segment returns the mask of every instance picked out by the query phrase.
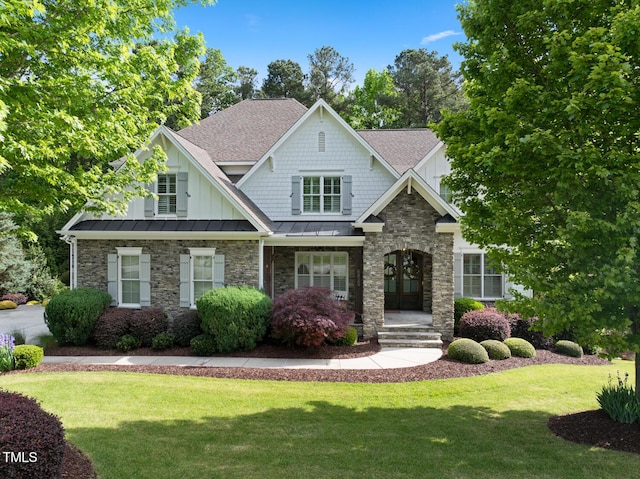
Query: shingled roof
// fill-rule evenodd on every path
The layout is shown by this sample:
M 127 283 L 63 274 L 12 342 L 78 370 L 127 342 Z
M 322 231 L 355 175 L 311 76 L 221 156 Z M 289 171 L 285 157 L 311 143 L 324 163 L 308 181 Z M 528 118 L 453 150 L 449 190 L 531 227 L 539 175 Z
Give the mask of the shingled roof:
M 257 162 L 306 112 L 307 108 L 294 99 L 264 99 L 262 100 L 245 100 L 204 119 L 197 125 L 193 125 L 179 131 L 178 134 L 206 151 L 215 163 L 240 162 Z
M 409 169 L 413 167 L 429 153 L 440 141 L 434 133 L 430 129 L 401 129 L 361 130 L 356 132 L 379 153 L 398 173 L 403 174 Z

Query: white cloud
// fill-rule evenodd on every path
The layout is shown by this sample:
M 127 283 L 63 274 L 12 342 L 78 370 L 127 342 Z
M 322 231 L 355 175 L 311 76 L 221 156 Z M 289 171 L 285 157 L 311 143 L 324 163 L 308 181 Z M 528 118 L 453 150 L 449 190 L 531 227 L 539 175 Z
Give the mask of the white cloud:
M 452 36 L 462 35 L 462 32 L 457 32 L 453 30 L 448 30 L 427 36 L 422 39 L 421 44 L 424 45 Z
M 257 15 L 251 14 L 247 14 L 245 15 L 245 19 L 246 21 L 248 26 L 253 27 L 257 27 L 260 23 L 261 18 Z

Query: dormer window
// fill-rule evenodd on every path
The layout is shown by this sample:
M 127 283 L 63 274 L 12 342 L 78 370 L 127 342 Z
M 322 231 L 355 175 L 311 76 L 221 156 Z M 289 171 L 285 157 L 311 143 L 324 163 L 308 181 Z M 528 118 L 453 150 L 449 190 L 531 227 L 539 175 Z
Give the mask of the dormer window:
M 157 210 L 158 215 L 175 215 L 177 210 L 177 180 L 175 174 L 165 174 L 161 175 L 158 175 L 157 190 L 158 199 Z

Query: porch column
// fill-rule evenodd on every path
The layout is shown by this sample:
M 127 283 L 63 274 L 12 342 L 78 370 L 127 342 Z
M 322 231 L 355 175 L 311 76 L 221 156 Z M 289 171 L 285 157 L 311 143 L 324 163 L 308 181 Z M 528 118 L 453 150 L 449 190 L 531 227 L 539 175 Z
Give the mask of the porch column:
M 362 276 L 363 298 L 363 336 L 366 338 L 372 338 L 377 336 L 378 328 L 383 325 L 384 317 L 384 275 L 383 254 L 380 249 L 379 242 L 381 235 L 380 233 L 365 233 L 366 239 L 363 248 L 363 269 Z
M 433 326 L 435 330 L 440 332 L 444 340 L 452 340 L 454 327 L 454 270 L 453 266 L 454 258 L 453 252 L 454 236 L 452 233 L 437 233 L 435 236 L 435 245 L 433 257 L 432 276 L 433 297 L 432 302 Z

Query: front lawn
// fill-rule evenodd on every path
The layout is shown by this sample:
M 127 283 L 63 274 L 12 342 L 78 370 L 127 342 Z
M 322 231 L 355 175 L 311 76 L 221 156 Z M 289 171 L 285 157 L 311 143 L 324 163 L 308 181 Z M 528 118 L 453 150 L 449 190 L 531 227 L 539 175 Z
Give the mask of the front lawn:
M 92 458 L 100 479 L 303 478 L 555 478 L 606 478 L 635 477 L 640 466 L 639 456 L 576 445 L 557 438 L 546 428 L 547 419 L 553 415 L 597 408 L 595 394 L 616 371 L 633 373 L 632 362 L 619 362 L 610 366 L 583 366 L 561 365 L 531 366 L 478 377 L 394 384 L 349 384 L 252 381 L 126 373 L 57 373 L 1 375 L 0 386 L 38 398 L 45 409 L 60 416 L 66 429 L 67 438 Z

